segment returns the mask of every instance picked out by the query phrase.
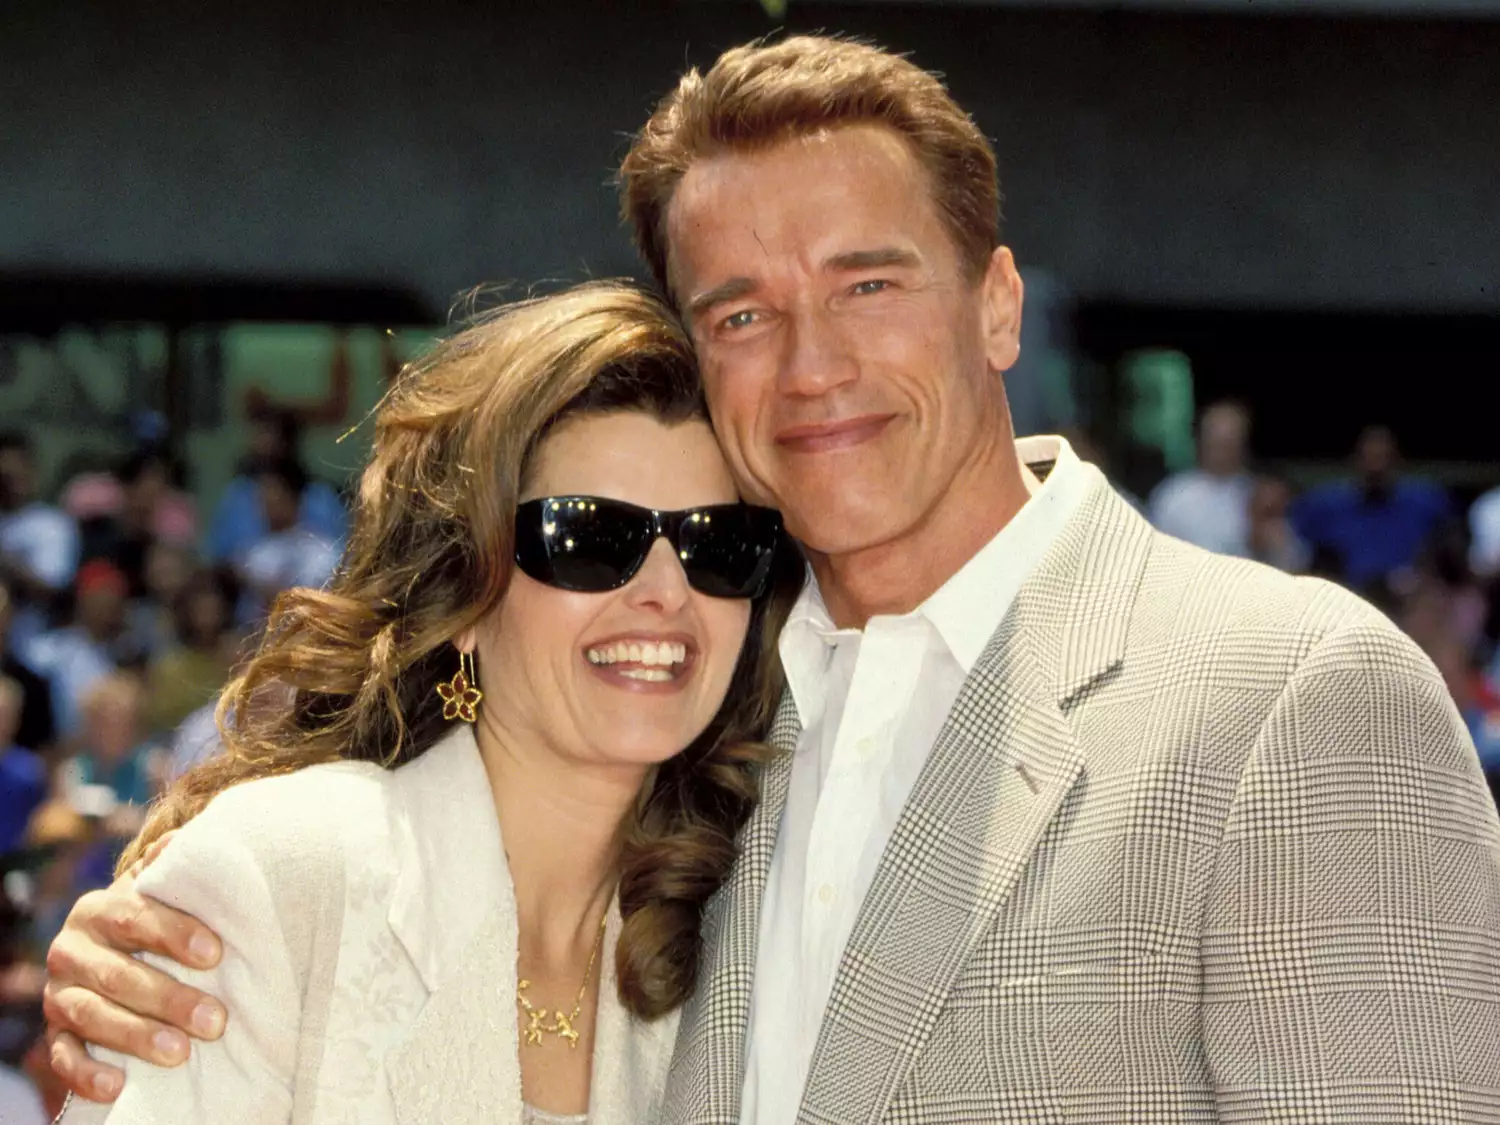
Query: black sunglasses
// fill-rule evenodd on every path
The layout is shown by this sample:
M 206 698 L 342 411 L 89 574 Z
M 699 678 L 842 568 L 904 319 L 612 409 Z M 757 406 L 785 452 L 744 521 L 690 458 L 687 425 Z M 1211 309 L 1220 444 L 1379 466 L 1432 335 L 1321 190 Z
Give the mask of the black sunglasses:
M 638 572 L 658 537 L 671 542 L 690 585 L 700 593 L 723 598 L 755 598 L 764 590 L 781 532 L 780 516 L 775 510 L 738 503 L 707 506 L 677 511 L 656 511 L 616 500 L 587 496 L 558 496 L 528 501 L 517 506 L 515 529 L 515 562 L 526 575 L 541 583 L 576 592 L 604 592 L 625 586 Z

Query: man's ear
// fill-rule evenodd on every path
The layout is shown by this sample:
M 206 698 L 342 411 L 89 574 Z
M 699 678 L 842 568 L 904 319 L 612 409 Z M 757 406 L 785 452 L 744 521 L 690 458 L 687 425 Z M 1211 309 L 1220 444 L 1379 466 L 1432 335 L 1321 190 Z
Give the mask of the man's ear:
M 1020 336 L 1024 295 L 1024 286 L 1009 248 L 1000 245 L 992 252 L 981 285 L 983 303 L 982 320 L 988 366 L 997 373 L 1006 371 L 1017 362 L 1020 352 Z

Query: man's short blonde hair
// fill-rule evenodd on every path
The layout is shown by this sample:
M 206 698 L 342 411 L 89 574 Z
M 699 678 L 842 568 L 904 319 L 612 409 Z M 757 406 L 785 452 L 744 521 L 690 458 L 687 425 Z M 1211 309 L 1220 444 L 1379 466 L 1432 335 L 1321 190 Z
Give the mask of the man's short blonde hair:
M 706 73 L 690 69 L 657 107 L 627 153 L 620 170 L 623 215 L 633 226 L 636 245 L 664 292 L 671 293 L 665 217 L 675 189 L 693 162 L 727 151 L 752 151 L 792 137 L 857 123 L 883 124 L 905 139 L 925 173 L 940 214 L 972 280 L 981 277 L 999 240 L 999 190 L 994 149 L 969 116 L 955 103 L 937 76 L 898 56 L 859 42 L 829 37 L 797 36 L 773 44 L 755 43 L 726 51 Z

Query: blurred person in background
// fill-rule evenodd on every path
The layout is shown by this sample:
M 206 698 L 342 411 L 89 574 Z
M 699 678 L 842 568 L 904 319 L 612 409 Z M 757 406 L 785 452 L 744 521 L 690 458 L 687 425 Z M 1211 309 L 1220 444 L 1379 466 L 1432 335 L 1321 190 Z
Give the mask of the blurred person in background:
M 1470 560 L 1472 569 L 1477 576 L 1487 580 L 1500 580 L 1500 486 L 1481 495 L 1470 507 L 1468 516 L 1471 544 Z
M 86 787 L 103 787 L 114 800 L 101 803 L 109 835 L 128 841 L 142 825 L 146 809 L 156 795 L 151 758 L 156 749 L 144 736 L 144 690 L 138 678 L 124 673 L 113 673 L 101 679 L 89 688 L 81 700 L 82 720 L 78 752 L 62 764 L 57 787 L 66 799 L 85 808 L 94 805 L 76 800 L 76 794 Z
M 1362 593 L 1415 563 L 1421 552 L 1455 515 L 1448 493 L 1437 484 L 1401 476 L 1399 448 L 1394 434 L 1387 426 L 1373 425 L 1362 431 L 1355 446 L 1353 479 L 1317 486 L 1292 502 L 1291 519 L 1295 530 L 1313 551 L 1324 551 L 1337 560 L 1341 581 Z
M 18 968 L 24 968 L 23 951 L 28 922 L 24 912 L 8 893 L 8 876 L 14 868 L 13 858 L 0 851 L 0 1005 L 10 1002 L 13 989 L 9 984 Z M 45 1104 L 32 1078 L 20 1069 L 0 1058 L 0 1122 L 4 1125 L 48 1125 L 54 1115 Z M 40 993 L 35 998 L 35 1011 L 40 1012 Z
M 1148 516 L 1158 531 L 1217 553 L 1245 557 L 1249 554 L 1249 505 L 1255 482 L 1248 468 L 1250 414 L 1239 402 L 1225 401 L 1208 406 L 1200 416 L 1197 437 L 1198 467 L 1170 475 L 1153 490 L 1148 501 Z
M 173 731 L 194 712 L 213 702 L 227 679 L 236 655 L 239 634 L 232 628 L 234 608 L 239 596 L 237 583 L 223 567 L 197 571 L 173 601 L 174 642 L 153 659 L 147 669 L 149 729 L 161 735 Z
M 1291 486 L 1279 476 L 1261 475 L 1255 478 L 1248 506 L 1247 557 L 1288 573 L 1304 573 L 1311 564 L 1311 553 L 1292 527 L 1289 517 L 1292 494 Z
M 1490 609 L 1487 592 L 1468 566 L 1468 541 L 1462 524 L 1448 521 L 1431 537 L 1411 566 L 1397 572 L 1389 579 L 1404 607 L 1398 619 L 1407 633 L 1425 647 L 1451 639 L 1467 652 L 1478 654 L 1486 643 L 1485 630 Z
M 137 677 L 118 672 L 102 678 L 86 692 L 81 704 L 83 721 L 77 752 L 60 764 L 50 805 L 60 804 L 83 820 L 75 841 L 72 821 L 52 808 L 50 815 L 58 820 L 60 837 L 73 849 L 67 884 L 56 885 L 52 905 L 59 906 L 69 893 L 74 897 L 109 884 L 122 849 L 144 824 L 147 809 L 159 792 L 160 752 L 143 738 L 142 720 L 144 693 Z M 47 925 L 57 922 L 55 911 L 47 912 Z
M 180 622 L 175 607 L 198 570 L 196 555 L 190 547 L 158 540 L 149 544 L 144 561 L 144 592 L 130 599 L 126 612 L 126 636 L 122 642 L 127 650 L 141 654 L 148 661 L 176 644 Z
M 162 445 L 147 445 L 131 453 L 114 474 L 98 474 L 76 479 L 66 492 L 64 502 L 80 521 L 82 561 L 101 558 L 112 563 L 126 575 L 132 599 L 149 595 L 148 569 L 150 552 L 157 543 L 179 548 L 192 547 L 197 537 L 196 504 L 184 490 L 185 472 L 175 457 Z
M 32 751 L 44 751 L 50 748 L 55 739 L 51 683 L 22 660 L 11 644 L 12 592 L 7 580 L 0 575 L 0 676 L 11 680 L 19 686 L 23 696 L 22 713 L 14 739 L 16 743 Z
M 47 798 L 49 786 L 47 766 L 41 756 L 17 743 L 16 736 L 20 726 L 24 702 L 23 690 L 16 681 L 0 676 L 0 855 L 21 847 L 31 816 Z
M 216 505 L 205 546 L 207 558 L 214 562 L 237 562 L 270 531 L 259 478 L 265 469 L 291 462 L 300 466 L 301 423 L 294 410 L 268 406 L 253 413 L 250 422 L 249 450 L 234 478 L 229 482 Z M 321 538 L 335 542 L 343 540 L 349 517 L 339 493 L 326 483 L 311 478 L 304 471 L 300 473 L 296 521 Z
M 60 741 L 77 735 L 81 725 L 81 699 L 94 684 L 123 665 L 129 665 L 138 655 L 128 648 L 125 624 L 128 584 L 122 572 L 105 560 L 94 559 L 79 569 L 75 585 L 73 622 L 36 637 L 21 654 L 27 663 L 49 679 L 52 687 L 54 716 Z
M 1469 729 L 1496 803 L 1500 808 L 1500 707 L 1486 689 L 1482 668 L 1471 650 L 1455 638 L 1443 638 L 1433 645 L 1429 653 L 1444 678 L 1455 704 Z
M 12 627 L 18 645 L 23 645 L 47 629 L 56 602 L 73 581 L 79 562 L 80 544 L 77 523 L 62 510 L 39 499 L 34 449 L 29 438 L 18 432 L 0 433 L 0 575 L 8 584 L 12 598 Z
M 46 855 L 45 861 L 36 868 L 24 947 L 29 957 L 44 960 L 47 948 L 59 932 L 73 905 L 80 896 L 96 886 L 103 847 L 102 817 L 96 808 L 86 806 L 82 811 L 61 793 L 55 793 L 36 810 L 28 826 L 25 843 L 28 849 Z
M 240 616 L 242 624 L 257 621 L 268 611 L 277 594 L 292 587 L 322 588 L 337 567 L 342 544 L 301 521 L 301 500 L 308 481 L 298 462 L 289 459 L 261 466 L 256 477 L 266 531 L 246 549 L 238 564 L 238 576 L 246 589 Z
M 172 732 L 161 768 L 161 783 L 164 787 L 171 784 L 201 762 L 217 753 L 223 746 L 217 720 L 218 699 L 216 698 L 188 714 Z M 237 675 L 241 665 L 237 664 L 230 675 Z

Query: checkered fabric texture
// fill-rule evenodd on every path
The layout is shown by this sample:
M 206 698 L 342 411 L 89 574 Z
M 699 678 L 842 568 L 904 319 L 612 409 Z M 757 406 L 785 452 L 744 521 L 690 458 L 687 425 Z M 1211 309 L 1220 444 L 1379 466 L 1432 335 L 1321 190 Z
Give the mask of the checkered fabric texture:
M 1365 603 L 1329 584 L 1202 552 L 1156 533 L 1097 477 L 1085 506 L 1027 584 L 962 691 L 886 849 L 837 974 L 797 1119 L 802 1125 L 1026 1123 L 1334 1122 L 1500 1122 L 1500 826 L 1470 739 L 1434 667 L 1404 635 Z M 741 861 L 709 910 L 704 983 L 684 1014 L 663 1117 L 672 1125 L 732 1125 L 738 1118 L 760 906 L 800 725 L 788 699 L 771 735 L 785 753 L 766 769 L 762 805 L 745 830 Z

